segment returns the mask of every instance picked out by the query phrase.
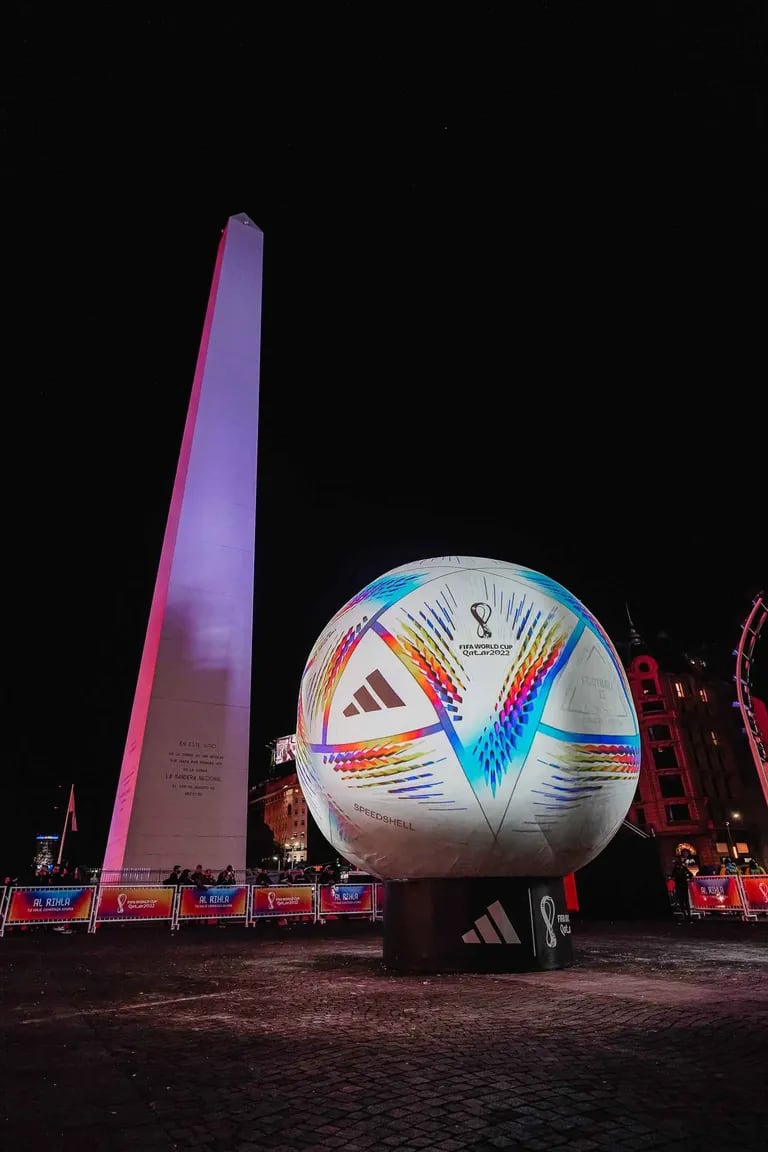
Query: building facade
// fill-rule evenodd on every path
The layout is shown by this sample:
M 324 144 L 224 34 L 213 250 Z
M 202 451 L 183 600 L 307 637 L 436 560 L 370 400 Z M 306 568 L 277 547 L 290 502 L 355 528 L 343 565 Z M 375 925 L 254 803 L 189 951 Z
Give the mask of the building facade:
M 731 685 L 708 676 L 702 661 L 688 660 L 685 672 L 665 672 L 653 655 L 637 652 L 627 663 L 627 673 L 640 724 L 642 753 L 638 786 L 627 819 L 646 833 L 661 839 L 660 852 L 662 866 L 669 868 L 677 852 L 687 850 L 703 866 L 718 866 L 725 855 L 738 860 L 753 856 L 765 865 L 768 842 L 768 814 Z
M 275 866 L 280 869 L 290 869 L 306 863 L 308 859 L 307 849 L 308 845 L 307 806 L 294 769 L 277 778 L 264 781 L 250 790 L 249 805 L 256 820 L 262 819 L 273 835 L 276 855 Z

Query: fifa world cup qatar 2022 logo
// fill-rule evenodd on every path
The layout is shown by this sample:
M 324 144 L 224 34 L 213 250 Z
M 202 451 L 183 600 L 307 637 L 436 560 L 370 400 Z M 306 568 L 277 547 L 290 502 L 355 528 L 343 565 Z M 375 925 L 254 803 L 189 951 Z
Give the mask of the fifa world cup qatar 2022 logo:
M 482 639 L 489 638 L 493 635 L 487 625 L 492 612 L 490 605 L 482 602 L 476 602 L 470 606 L 470 613 L 477 623 L 477 636 Z

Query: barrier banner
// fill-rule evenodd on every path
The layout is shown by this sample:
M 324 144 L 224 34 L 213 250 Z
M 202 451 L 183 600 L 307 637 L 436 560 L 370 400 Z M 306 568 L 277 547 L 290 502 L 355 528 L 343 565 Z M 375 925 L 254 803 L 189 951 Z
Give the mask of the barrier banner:
M 743 907 L 736 876 L 712 877 L 703 877 L 697 876 L 688 885 L 690 904 L 692 909 L 704 911 L 715 911 L 723 909 L 735 909 Z
M 245 918 L 247 913 L 247 886 L 217 886 L 206 890 L 191 887 L 182 887 L 178 919 L 198 918 Z
M 89 922 L 95 889 L 90 887 L 42 886 L 44 887 L 12 888 L 10 903 L 5 920 L 5 925 L 26 924 Z
M 102 885 L 99 890 L 99 900 L 96 913 L 96 922 L 114 921 L 172 919 L 175 888 L 161 885 L 136 886 Z
M 253 919 L 267 917 L 312 916 L 314 912 L 314 885 L 268 887 L 257 886 L 252 889 L 251 915 Z
M 377 882 L 374 889 L 375 893 L 375 905 L 376 915 L 379 919 L 383 918 L 385 902 L 385 897 L 386 889 L 384 883 L 380 882 Z
M 743 876 L 742 881 L 749 911 L 768 913 L 768 876 Z
M 371 914 L 373 910 L 373 884 L 336 884 L 320 886 L 319 907 L 320 914 Z

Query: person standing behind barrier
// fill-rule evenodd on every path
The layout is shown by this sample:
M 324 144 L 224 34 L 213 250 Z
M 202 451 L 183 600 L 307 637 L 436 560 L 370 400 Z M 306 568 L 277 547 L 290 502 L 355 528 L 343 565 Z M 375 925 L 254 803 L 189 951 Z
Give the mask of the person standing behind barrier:
M 677 904 L 681 912 L 683 921 L 690 922 L 691 918 L 689 894 L 689 885 L 693 878 L 692 874 L 679 856 L 676 856 L 672 869 L 672 876 Z
M 164 885 L 172 885 L 177 886 L 182 883 L 181 875 L 182 871 L 180 865 L 175 865 L 170 873 L 163 882 Z
M 189 882 L 199 889 L 206 890 L 211 884 L 212 880 L 205 872 L 202 865 L 198 864 L 190 877 Z
M 223 885 L 232 885 L 236 884 L 236 875 L 231 864 L 230 864 L 218 874 L 217 883 Z

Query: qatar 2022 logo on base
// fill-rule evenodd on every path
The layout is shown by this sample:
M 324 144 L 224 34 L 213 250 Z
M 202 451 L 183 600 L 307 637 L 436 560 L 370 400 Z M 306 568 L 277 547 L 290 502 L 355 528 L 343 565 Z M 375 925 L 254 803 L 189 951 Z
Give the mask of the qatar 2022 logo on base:
M 368 585 L 335 615 L 312 648 L 302 676 L 297 717 L 296 767 L 308 806 L 325 836 L 351 863 L 383 879 L 494 876 L 560 876 L 584 866 L 600 852 L 619 829 L 632 801 L 641 762 L 638 721 L 623 668 L 609 637 L 584 605 L 561 585 L 542 574 L 511 563 L 472 557 L 455 556 L 428 559 L 393 569 Z

